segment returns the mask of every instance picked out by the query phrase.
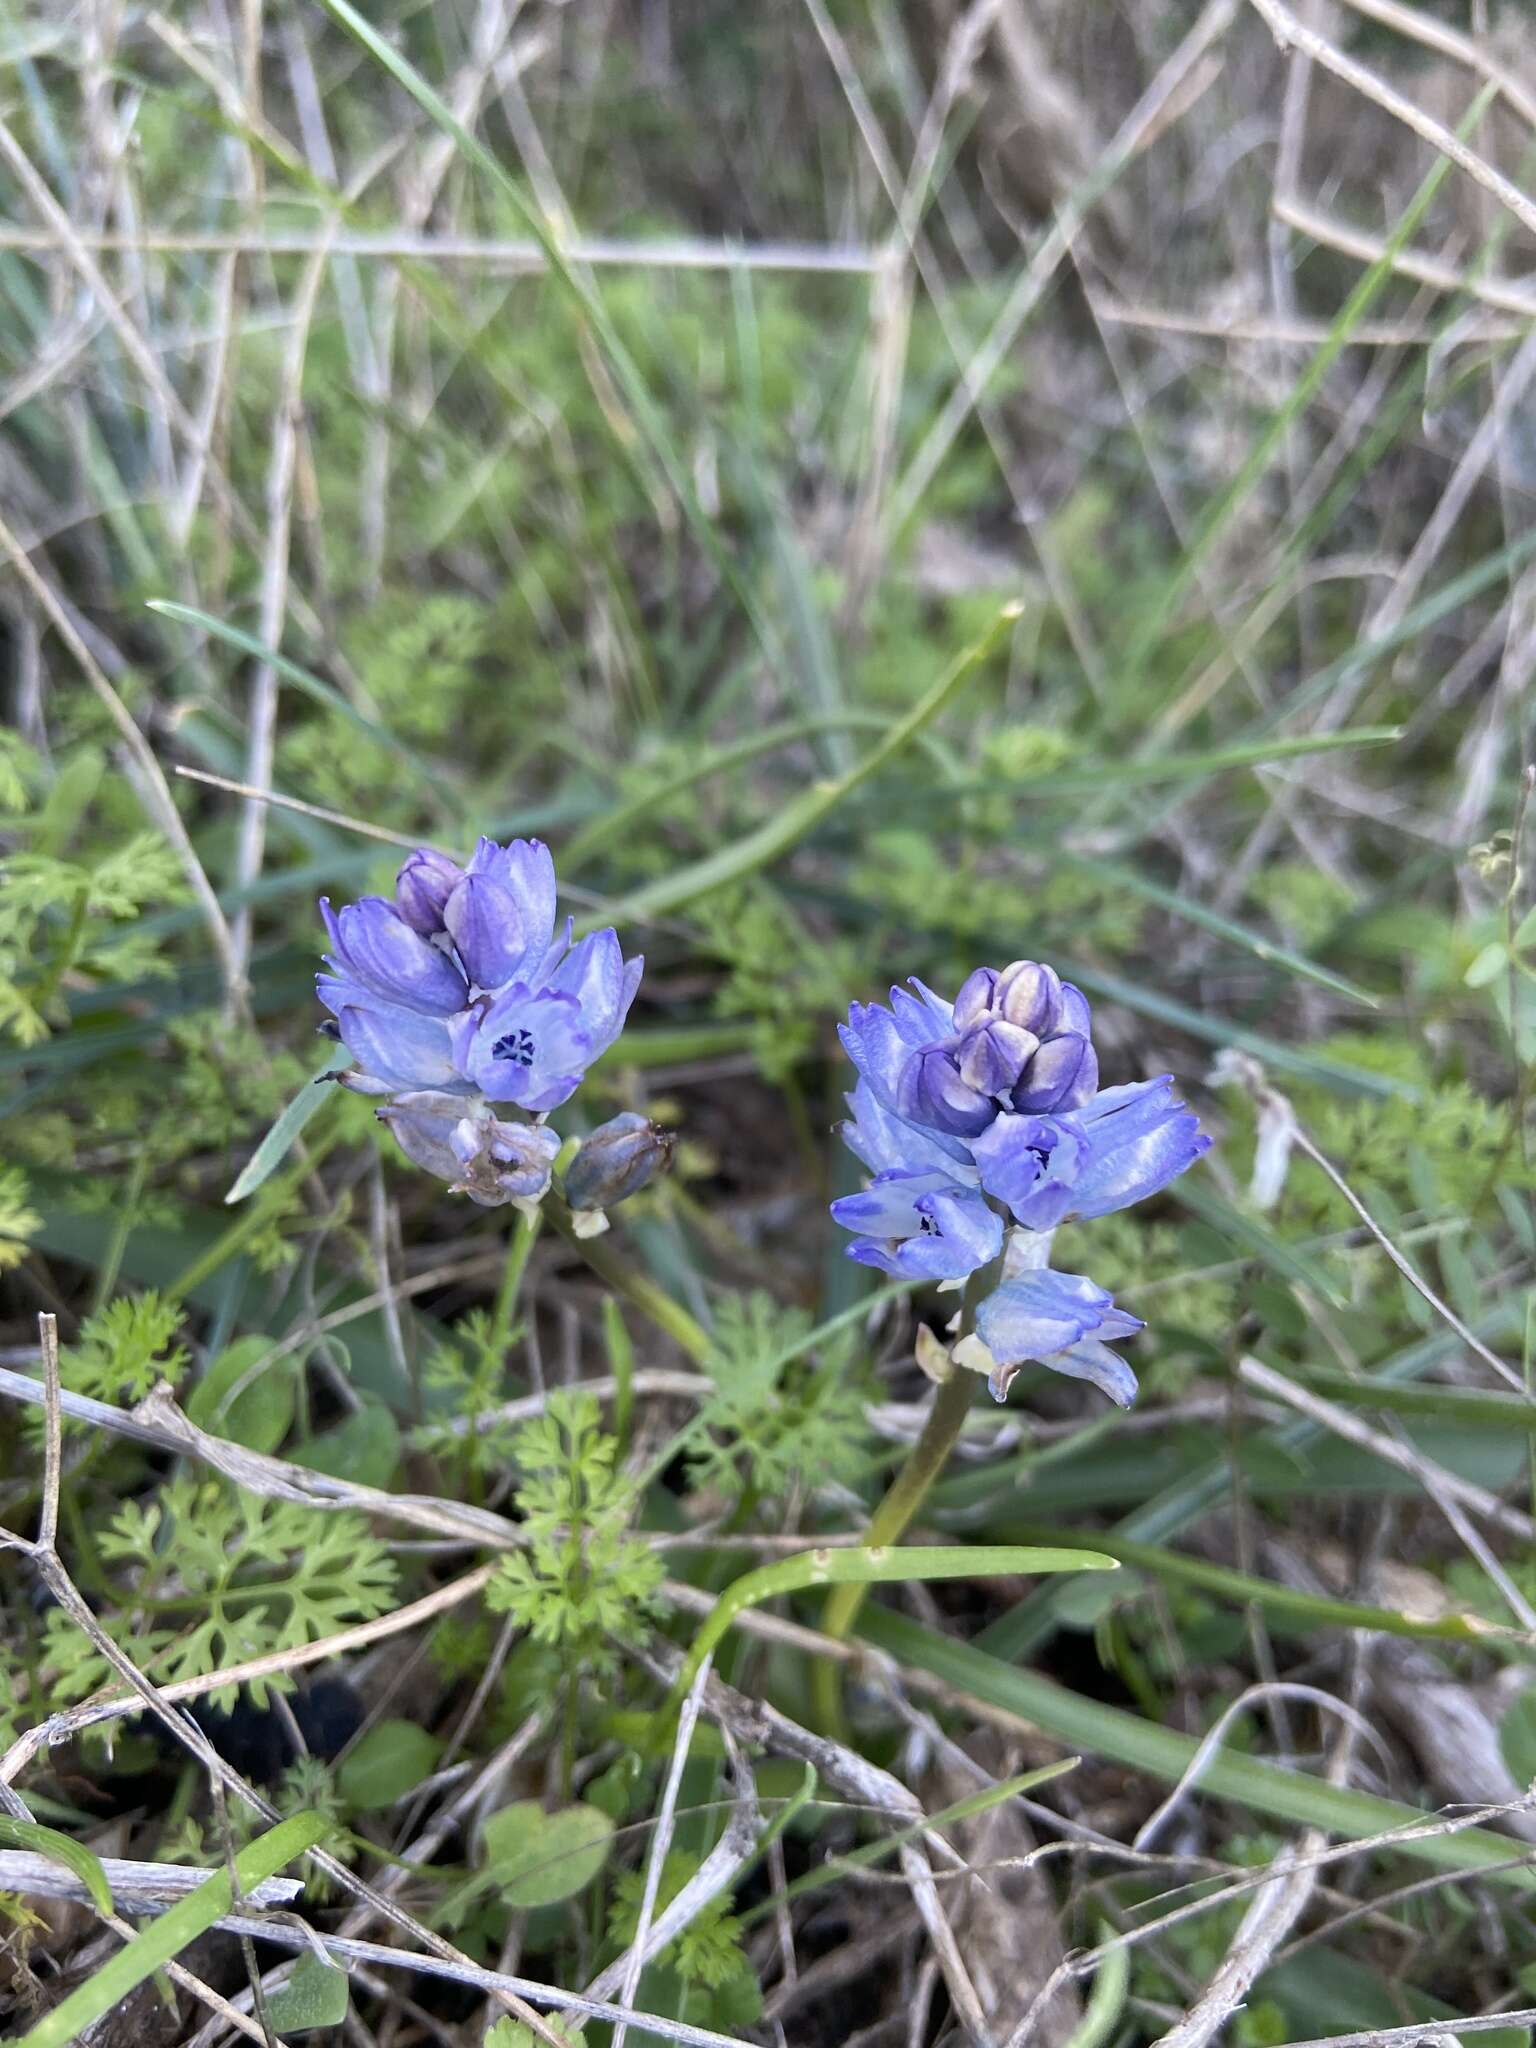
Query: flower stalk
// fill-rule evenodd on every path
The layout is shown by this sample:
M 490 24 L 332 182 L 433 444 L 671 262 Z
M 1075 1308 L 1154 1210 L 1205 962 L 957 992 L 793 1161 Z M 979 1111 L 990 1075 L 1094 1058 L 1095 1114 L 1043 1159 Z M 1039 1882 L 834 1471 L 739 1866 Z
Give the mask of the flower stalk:
M 911 1525 L 963 1431 L 976 1388 L 975 1376 L 952 1364 L 948 1377 L 936 1389 L 924 1425 L 896 1476 L 872 1514 L 860 1548 L 875 1548 L 897 1543 Z M 841 1641 L 849 1635 L 868 1589 L 866 1582 L 837 1585 L 827 1598 L 821 1624 L 824 1632 Z M 1001 1260 L 975 1274 L 968 1280 L 960 1321 L 960 1336 L 971 1334 L 977 1305 L 994 1283 Z

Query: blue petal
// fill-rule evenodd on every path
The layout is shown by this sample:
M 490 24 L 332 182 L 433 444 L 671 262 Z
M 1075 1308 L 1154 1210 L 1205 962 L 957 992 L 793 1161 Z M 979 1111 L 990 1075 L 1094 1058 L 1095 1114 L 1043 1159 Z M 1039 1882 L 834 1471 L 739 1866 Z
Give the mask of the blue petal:
M 331 965 L 386 1001 L 425 1015 L 447 1016 L 463 1008 L 469 994 L 456 967 L 445 954 L 405 923 L 393 904 L 380 897 L 366 897 L 335 914 L 324 897 L 319 906 L 335 950 Z
M 1017 1221 L 1030 1230 L 1053 1230 L 1073 1207 L 1077 1180 L 1091 1153 L 1088 1137 L 1074 1119 L 1038 1117 L 1004 1113 L 971 1145 L 984 1190 L 1006 1203 Z
M 366 1073 L 389 1083 L 392 1087 L 409 1090 L 435 1090 L 463 1086 L 453 1061 L 449 1026 L 446 1021 L 371 1001 L 356 1005 L 344 1002 L 336 1013 L 340 1036 Z
M 905 1278 L 933 1280 L 965 1278 L 997 1257 L 1002 1245 L 1002 1222 L 977 1193 L 947 1180 L 940 1172 L 912 1173 L 893 1172 L 880 1175 L 868 1191 L 840 1199 L 832 1205 L 832 1216 L 842 1227 L 862 1233 L 857 1243 L 849 1248 L 850 1257 Z
M 918 1206 L 919 1198 L 940 1192 L 950 1185 L 942 1171 L 909 1171 L 897 1169 L 879 1173 L 865 1190 L 838 1199 L 831 1204 L 831 1214 L 840 1227 L 865 1235 L 887 1238 L 904 1237 L 922 1230 L 922 1213 Z
M 617 1039 L 643 972 L 643 956 L 625 964 L 617 935 L 611 927 L 584 937 L 564 958 L 546 984 L 552 992 L 574 998 L 580 1010 L 582 1026 L 589 1046 L 588 1060 L 594 1059 Z
M 1122 1357 L 1097 1338 L 1085 1338 L 1076 1344 L 1041 1361 L 1052 1370 L 1066 1376 L 1089 1381 L 1122 1408 L 1130 1408 L 1139 1389 L 1135 1373 Z
M 838 1127 L 844 1144 L 874 1173 L 897 1168 L 938 1168 L 959 1180 L 973 1184 L 977 1174 L 964 1140 L 928 1127 L 916 1126 L 881 1104 L 867 1082 L 862 1080 L 846 1099 L 854 1119 Z
M 531 947 L 541 952 L 548 947 L 553 933 L 556 907 L 556 876 L 552 857 L 547 846 L 537 839 L 515 839 L 503 851 L 497 869 L 497 877 L 511 892 L 519 903 Z
M 852 1062 L 883 1108 L 898 1112 L 897 1093 L 900 1076 L 912 1049 L 897 1028 L 895 1017 L 880 1005 L 851 1004 L 847 1026 L 839 1026 L 839 1034 Z
M 980 1303 L 977 1313 L 977 1331 L 1000 1364 L 1011 1365 L 1033 1359 L 1049 1362 L 1052 1355 L 1090 1337 L 1109 1340 L 1133 1334 L 1143 1326 L 1139 1320 L 1115 1308 L 1111 1295 L 1086 1277 L 1044 1269 L 1008 1279 Z
M 523 915 L 515 896 L 490 872 L 469 873 L 454 888 L 444 907 L 444 924 L 471 981 L 483 991 L 499 988 L 515 977 L 529 949 Z
M 1101 1216 L 1141 1200 L 1165 1187 L 1209 1148 L 1210 1138 L 1200 1131 L 1197 1117 L 1173 1097 L 1170 1076 L 1145 1083 L 1101 1092 L 1078 1113 L 1090 1140 L 1091 1156 L 1080 1177 L 1073 1213 L 1085 1219 Z
M 953 1006 L 927 987 L 919 978 L 910 977 L 912 987 L 919 992 L 916 999 L 898 986 L 890 990 L 892 1010 L 900 1033 L 913 1047 L 922 1047 L 950 1034 L 953 1028 Z
M 465 1071 L 489 1101 L 512 1102 L 535 1114 L 556 1108 L 574 1093 L 593 1055 L 579 1004 L 572 995 L 546 990 L 535 993 L 515 983 L 461 1030 L 456 1048 Z

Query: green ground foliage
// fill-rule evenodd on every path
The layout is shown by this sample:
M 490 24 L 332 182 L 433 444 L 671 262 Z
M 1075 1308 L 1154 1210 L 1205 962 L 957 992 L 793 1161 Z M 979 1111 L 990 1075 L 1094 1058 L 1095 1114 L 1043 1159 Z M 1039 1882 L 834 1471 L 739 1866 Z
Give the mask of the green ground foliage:
M 1328 9 L 1324 62 L 1279 57 L 1259 6 L 635 1 L 608 7 L 288 0 L 261 9 L 13 8 L 0 26 L 0 221 L 0 362 L 0 1526 L 0 1848 L 94 1875 L 98 1856 L 263 1873 L 301 1825 L 299 1914 L 314 1935 L 436 1947 L 443 1975 L 283 1942 L 207 1934 L 229 1895 L 183 1895 L 169 1930 L 127 1892 L 116 1905 L 246 2012 L 257 1969 L 271 2038 L 605 2048 L 630 2003 L 629 2040 L 1132 2048 L 1161 2038 L 1255 1936 L 1256 1881 L 1316 1866 L 1221 2037 L 1244 2048 L 1517 2011 L 1534 2003 L 1525 1791 L 1533 1769 L 1536 923 L 1528 870 L 1536 475 L 1529 382 L 1534 81 L 1520 0 Z M 1217 1142 L 1192 1173 L 1142 1209 L 1063 1228 L 1054 1254 L 1143 1318 L 1135 1410 L 1030 1367 L 999 1412 L 982 1396 L 909 1541 L 1105 1550 L 1121 1570 L 881 1579 L 842 1658 L 813 1566 L 759 1588 L 714 1652 L 735 1707 L 708 1698 L 685 1746 L 669 1689 L 712 1604 L 752 1570 L 858 1537 L 933 1397 L 917 1360 L 957 1302 L 851 1265 L 825 1205 L 849 1189 L 838 1018 L 910 973 L 938 988 L 1019 956 L 1055 961 L 1092 999 L 1107 1082 L 1171 1072 Z M 452 1194 L 406 1161 L 363 1099 L 316 1089 L 316 902 L 384 889 L 417 839 L 466 852 L 477 832 L 548 840 L 578 921 L 614 922 L 648 967 L 630 1027 L 560 1123 L 571 1134 L 638 1107 L 676 1135 L 675 1167 L 588 1244 Z M 46 1905 L 0 1865 L 0 2021 L 41 2048 L 94 1997 L 106 2040 L 212 2047 L 234 2024 L 81 1906 Z M 49 1515 L 38 1314 L 57 1317 L 65 1396 L 55 1566 L 29 1549 Z M 1379 101 L 1398 91 L 1496 173 L 1478 184 Z M 508 2006 L 487 1970 L 563 1994 Z M 192 1707 L 150 1711 L 124 1671 Z

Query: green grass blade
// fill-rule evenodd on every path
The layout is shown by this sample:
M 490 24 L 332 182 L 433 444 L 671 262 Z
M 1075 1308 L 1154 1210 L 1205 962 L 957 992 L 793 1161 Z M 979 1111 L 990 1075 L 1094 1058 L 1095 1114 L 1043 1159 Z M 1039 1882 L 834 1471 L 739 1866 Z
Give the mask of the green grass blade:
M 331 1054 L 313 1077 L 306 1081 L 276 1119 L 225 1196 L 225 1205 L 237 1204 L 259 1189 L 280 1165 L 313 1117 L 334 1098 L 333 1090 L 325 1085 L 328 1075 L 342 1070 L 335 1066 Z
M 913 1839 L 980 1815 L 1011 1798 L 1030 1792 L 1077 1767 L 1081 1760 L 1069 1757 L 1028 1771 L 983 1788 L 930 1815 L 841 1854 L 791 1880 L 784 1889 L 740 1915 L 744 1927 L 773 1913 L 780 1905 L 842 1880 L 850 1871 L 874 1867 Z M 771 1832 L 781 1832 L 786 1820 L 781 1816 Z M 797 1810 L 806 1802 L 798 1799 L 790 1803 Z
M 1127 651 L 1121 681 L 1124 688 L 1143 675 L 1167 627 L 1232 520 L 1263 479 L 1295 421 L 1317 395 L 1326 376 L 1392 274 L 1397 259 L 1424 218 L 1451 167 L 1449 159 L 1438 156 L 1398 220 L 1379 257 L 1366 268 L 1325 337 L 1282 402 L 1270 416 L 1237 473 L 1200 520 L 1174 573 L 1169 577 Z M 1471 126 L 1496 96 L 1496 86 L 1485 86 L 1466 118 Z
M 1019 1717 L 1062 1742 L 1171 1784 L 1181 1780 L 1200 1749 L 1196 1739 L 1071 1691 L 1049 1679 L 1001 1662 L 982 1649 L 948 1639 L 886 1608 L 865 1607 L 855 1632 L 911 1669 L 920 1670 Z M 1434 1821 L 1432 1814 L 1371 1794 L 1335 1786 L 1302 1773 L 1223 1747 L 1205 1765 L 1198 1784 L 1206 1795 L 1239 1803 L 1258 1814 L 1358 1841 Z M 1457 1833 L 1425 1835 L 1396 1844 L 1398 1852 L 1439 1870 L 1472 1875 L 1485 1871 L 1497 1882 L 1536 1893 L 1536 1871 L 1525 1861 L 1506 1869 L 1520 1853 L 1519 1843 L 1479 1827 Z
M 561 850 L 562 864 L 574 873 L 599 850 L 622 837 L 633 824 L 656 813 L 700 784 L 765 755 L 823 734 L 864 730 L 887 731 L 890 717 L 877 711 L 849 711 L 787 720 L 717 748 L 696 763 L 653 788 L 642 791 L 598 816 L 567 840 Z
M 57 1830 L 0 1814 L 0 1845 L 31 1852 L 63 1865 L 79 1878 L 98 1912 L 106 1916 L 114 1910 L 113 1898 L 104 1868 L 98 1856 L 84 1844 Z
M 1377 996 L 1345 977 L 1211 909 L 1190 896 L 1164 886 L 1124 864 L 1072 853 L 1062 848 L 1057 857 L 1061 864 L 1132 893 L 1222 938 L 1280 972 L 1306 979 L 1368 1009 L 1380 1008 Z
M 1085 990 L 1210 1043 L 1233 1046 L 1253 1053 L 1273 1069 L 1301 1074 L 1355 1094 L 1413 1097 L 1417 1092 L 1408 1085 L 1328 1057 L 1301 1052 L 1280 1041 L 1219 1016 L 1197 1010 L 1144 985 L 1090 966 L 1065 960 L 1058 954 L 1053 962 L 1065 978 L 1080 984 Z
M 1081 2021 L 1068 2038 L 1065 2048 L 1102 2048 L 1112 2038 L 1122 2015 L 1131 1978 L 1131 1949 L 1123 1944 L 1109 1950 L 1097 1969 Z M 1110 1931 L 1100 1922 L 1101 1938 Z
M 1074 1530 L 1010 1517 L 1004 1512 L 992 1526 L 1020 1541 L 1078 1541 L 1099 1547 L 1125 1565 L 1142 1569 L 1171 1582 L 1195 1586 L 1241 1606 L 1254 1605 L 1316 1625 L 1361 1628 L 1398 1636 L 1468 1642 L 1498 1637 L 1528 1644 L 1526 1632 L 1492 1624 L 1475 1615 L 1452 1614 L 1433 1619 L 1418 1618 L 1396 1610 L 1308 1592 L 1112 1532 Z
M 818 783 L 767 821 L 732 844 L 642 888 L 607 908 L 606 916 L 617 922 L 641 921 L 675 911 L 711 891 L 740 880 L 770 864 L 813 832 L 844 800 L 921 734 L 945 709 L 1019 616 L 1019 606 L 1007 605 L 980 639 L 964 650 L 905 716 L 894 723 L 883 740 L 841 776 Z
M 665 1720 L 684 1698 L 701 1664 L 720 1642 L 740 1613 L 768 1599 L 822 1587 L 1117 1569 L 1116 1560 L 1091 1550 L 980 1545 L 943 1547 L 903 1546 L 809 1550 L 745 1573 L 724 1591 L 702 1622 L 660 1715 Z
M 195 1890 L 150 1924 L 16 2042 L 15 2048 L 68 2048 L 91 2026 L 234 1908 L 229 1871 L 217 1870 Z M 331 1824 L 316 1811 L 305 1811 L 290 1817 L 257 1838 L 234 1856 L 235 1870 L 243 1892 L 260 1883 L 321 1841 Z
M 1205 752 L 1102 763 L 1002 784 L 968 785 L 964 787 L 1004 788 L 1020 798 L 1091 795 L 1113 797 L 1118 789 L 1200 778 L 1237 769 L 1257 767 L 1325 752 L 1391 745 L 1402 739 L 1403 728 L 1395 726 L 1345 728 L 1337 732 L 1239 743 Z M 1295 697 L 1287 697 L 1280 716 L 1289 717 L 1296 707 Z
M 695 492 L 686 459 L 673 443 L 645 381 L 601 299 L 569 261 L 559 235 L 525 197 L 496 157 L 460 122 L 446 102 L 398 49 L 347 0 L 320 0 L 325 9 L 407 93 L 514 210 L 538 244 L 552 276 L 586 321 L 652 456 L 685 513 L 696 541 L 739 598 L 766 651 L 776 655 L 780 638 L 738 572 Z M 643 488 L 648 482 L 635 463 L 635 451 L 627 436 L 615 429 L 614 440 L 627 464 L 638 473 Z
M 272 667 L 284 680 L 405 761 L 444 795 L 449 794 L 410 748 L 386 727 L 355 708 L 340 690 L 244 631 L 192 607 L 168 600 L 148 600 L 147 608 L 167 618 L 193 626 L 235 650 Z
M 1440 1384 L 1404 1385 L 1389 1383 L 1373 1376 L 1360 1376 L 1324 1368 L 1305 1367 L 1296 1377 L 1309 1389 L 1345 1405 L 1420 1416 L 1500 1430 L 1536 1430 L 1536 1400 L 1517 1392 Z

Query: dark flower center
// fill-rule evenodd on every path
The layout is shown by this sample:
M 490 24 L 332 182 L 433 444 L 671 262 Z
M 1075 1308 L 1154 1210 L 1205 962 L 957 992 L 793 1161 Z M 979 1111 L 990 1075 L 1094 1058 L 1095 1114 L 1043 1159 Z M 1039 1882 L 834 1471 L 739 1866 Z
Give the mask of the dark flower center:
M 528 1028 L 521 1028 L 500 1038 L 492 1047 L 493 1059 L 509 1061 L 526 1068 L 532 1065 L 535 1053 L 534 1039 Z

